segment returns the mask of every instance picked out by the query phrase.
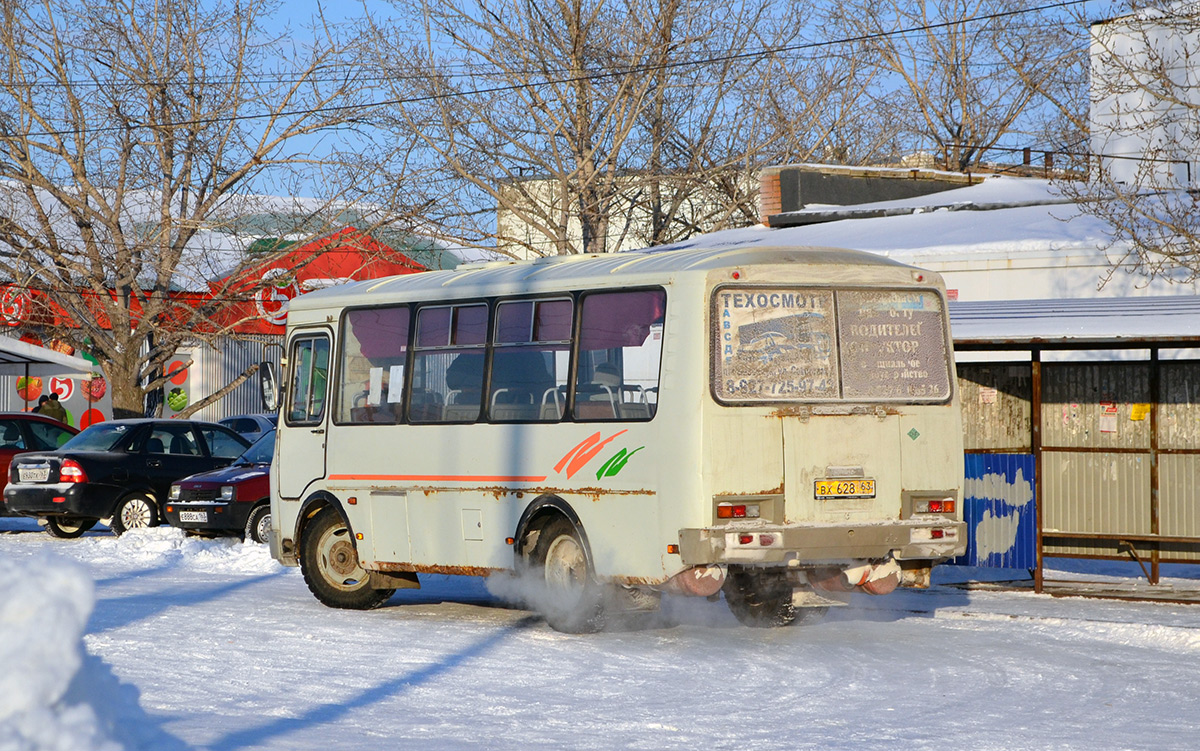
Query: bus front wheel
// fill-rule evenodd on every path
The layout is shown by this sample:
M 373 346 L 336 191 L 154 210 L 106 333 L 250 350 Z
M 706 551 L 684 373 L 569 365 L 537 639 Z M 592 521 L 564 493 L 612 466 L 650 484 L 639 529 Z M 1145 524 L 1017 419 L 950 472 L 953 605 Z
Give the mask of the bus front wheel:
M 374 589 L 370 586 L 368 573 L 359 565 L 357 552 L 348 527 L 336 509 L 325 506 L 306 525 L 301 538 L 300 565 L 305 583 L 316 598 L 329 607 L 364 610 L 380 606 L 394 594 L 395 589 Z
M 540 533 L 530 558 L 531 570 L 542 575 L 536 605 L 552 629 L 566 633 L 595 633 L 603 628 L 605 619 L 604 590 L 595 580 L 589 567 L 584 543 L 572 524 L 565 519 L 559 518 L 549 523 Z

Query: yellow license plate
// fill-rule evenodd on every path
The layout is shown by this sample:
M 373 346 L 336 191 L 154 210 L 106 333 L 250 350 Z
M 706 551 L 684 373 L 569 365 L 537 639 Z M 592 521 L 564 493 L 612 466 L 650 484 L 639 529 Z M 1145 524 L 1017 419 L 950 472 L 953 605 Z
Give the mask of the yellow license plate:
M 876 494 L 875 479 L 844 479 L 840 480 L 815 480 L 814 495 L 817 500 L 852 498 L 874 498 Z

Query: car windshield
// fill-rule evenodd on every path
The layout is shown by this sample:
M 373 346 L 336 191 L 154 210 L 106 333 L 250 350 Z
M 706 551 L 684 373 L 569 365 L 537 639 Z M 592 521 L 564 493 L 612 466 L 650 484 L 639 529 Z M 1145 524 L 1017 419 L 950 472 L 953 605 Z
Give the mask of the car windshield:
M 62 446 L 60 450 L 89 451 L 110 451 L 133 430 L 133 426 L 124 424 L 100 423 L 89 427 L 72 438 Z
M 270 430 L 264 434 L 236 460 L 234 464 L 270 464 L 273 457 L 275 438 L 275 430 Z

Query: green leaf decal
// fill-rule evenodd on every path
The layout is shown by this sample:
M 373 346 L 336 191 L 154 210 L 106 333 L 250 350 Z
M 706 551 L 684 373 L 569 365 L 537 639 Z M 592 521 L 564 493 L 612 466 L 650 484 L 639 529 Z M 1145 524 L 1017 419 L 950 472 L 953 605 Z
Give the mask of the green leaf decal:
M 619 451 L 606 462 L 597 472 L 596 476 L 598 480 L 616 475 L 621 471 L 632 456 L 645 447 L 642 446 L 632 451 L 628 451 L 624 448 Z

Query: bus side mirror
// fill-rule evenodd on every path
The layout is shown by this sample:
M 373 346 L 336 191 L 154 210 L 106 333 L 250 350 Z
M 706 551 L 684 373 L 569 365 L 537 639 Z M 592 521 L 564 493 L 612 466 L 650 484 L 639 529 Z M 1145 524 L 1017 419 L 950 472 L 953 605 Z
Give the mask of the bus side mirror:
M 259 381 L 262 404 L 265 410 L 272 413 L 277 411 L 279 407 L 279 391 L 275 362 L 265 361 L 259 364 Z

